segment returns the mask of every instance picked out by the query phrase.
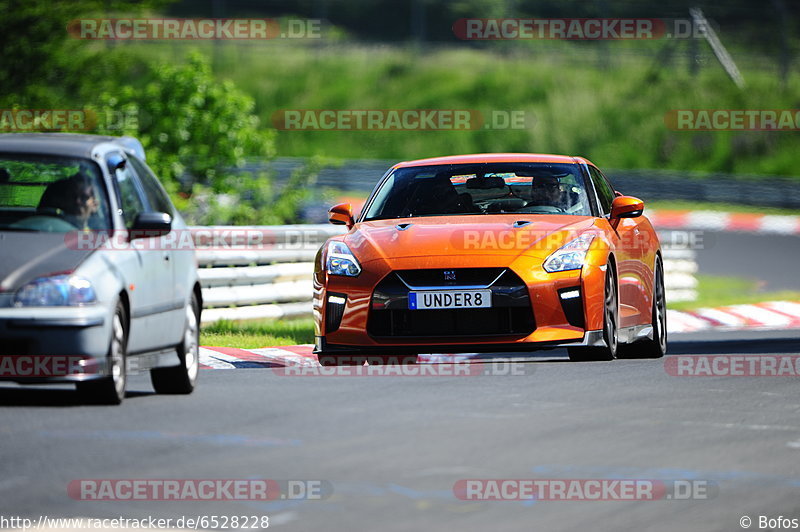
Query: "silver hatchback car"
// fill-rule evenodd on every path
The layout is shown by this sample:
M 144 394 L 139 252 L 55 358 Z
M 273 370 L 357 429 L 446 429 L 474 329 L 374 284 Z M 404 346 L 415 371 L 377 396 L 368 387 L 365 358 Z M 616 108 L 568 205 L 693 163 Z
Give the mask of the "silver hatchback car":
M 0 380 L 28 383 L 74 382 L 87 401 L 118 405 L 124 398 L 128 373 L 147 370 L 158 393 L 186 394 L 193 392 L 198 374 L 199 327 L 202 299 L 193 245 L 187 227 L 145 161 L 143 146 L 135 138 L 43 133 L 39 134 L 0 134 Z

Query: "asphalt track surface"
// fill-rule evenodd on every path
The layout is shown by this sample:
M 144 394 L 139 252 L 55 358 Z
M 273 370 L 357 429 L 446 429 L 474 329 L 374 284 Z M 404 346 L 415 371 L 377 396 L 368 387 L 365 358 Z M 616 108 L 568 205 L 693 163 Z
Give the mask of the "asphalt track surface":
M 762 282 L 761 290 L 773 292 L 783 290 L 800 290 L 800 277 L 797 266 L 800 262 L 800 237 L 793 235 L 786 235 L 728 232 L 703 231 L 703 247 L 697 250 L 697 262 L 701 273 L 711 275 L 728 275 L 756 279 Z
M 605 363 L 569 363 L 562 351 L 553 350 L 521 365 L 525 374 L 463 377 L 286 377 L 267 369 L 204 370 L 196 393 L 188 397 L 155 396 L 145 375 L 132 377 L 128 397 L 122 407 L 78 406 L 72 389 L 0 387 L 0 433 L 2 437 L 0 492 L 0 516 L 148 517 L 269 515 L 272 528 L 291 530 L 738 530 L 741 516 L 800 517 L 800 401 L 793 377 L 674 377 L 665 372 L 664 360 L 621 360 Z M 324 500 L 224 501 L 84 501 L 71 499 L 66 492 L 70 481 L 91 478 L 114 479 L 298 479 L 327 481 L 334 491 Z M 453 486 L 460 479 L 676 479 L 709 481 L 712 499 L 631 501 L 463 501 L 454 496 Z M 747 332 L 674 336 L 671 346 L 673 354 L 797 354 L 800 332 Z
M 203 370 L 193 396 L 155 396 L 146 375 L 132 376 L 126 401 L 121 407 L 81 406 L 71 387 L 25 387 L 0 383 L 0 516 L 171 518 L 204 516 L 269 515 L 271 528 L 285 530 L 477 530 L 741 531 L 740 518 L 748 516 L 759 531 L 759 516 L 800 518 L 800 400 L 797 377 L 675 377 L 667 373 L 664 362 L 677 355 L 800 354 L 800 331 L 740 331 L 672 335 L 667 359 L 569 363 L 563 350 L 543 351 L 518 366 L 524 374 L 459 377 L 287 377 L 268 369 Z M 287 479 L 324 481 L 333 491 L 324 500 L 222 501 L 84 501 L 71 499 L 66 488 L 72 480 L 89 479 Z M 454 495 L 453 486 L 462 479 L 535 479 L 621 479 L 692 480 L 709 485 L 710 498 L 648 501 L 464 501 Z M 718 258 L 745 243 L 739 238 L 722 245 L 719 238 L 715 247 L 699 257 L 703 272 L 716 263 L 716 273 L 748 272 L 765 254 L 755 253 L 740 265 Z M 793 257 L 795 237 L 774 237 L 780 241 L 779 258 Z M 773 289 L 781 278 L 792 288 L 790 274 L 777 269 L 767 271 Z

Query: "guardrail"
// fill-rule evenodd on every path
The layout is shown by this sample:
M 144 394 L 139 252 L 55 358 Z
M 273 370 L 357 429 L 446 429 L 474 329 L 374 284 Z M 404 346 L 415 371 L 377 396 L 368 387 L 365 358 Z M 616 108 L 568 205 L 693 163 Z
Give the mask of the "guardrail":
M 231 227 L 227 226 L 193 227 L 204 305 L 202 316 L 203 324 L 223 320 L 239 320 L 311 316 L 313 260 L 320 245 L 328 238 L 346 232 L 342 226 L 307 225 Z M 665 280 L 668 301 L 695 300 L 697 282 L 694 276 L 697 266 L 693 249 L 665 248 L 664 253 Z M 661 240 L 668 242 L 673 240 L 667 237 Z

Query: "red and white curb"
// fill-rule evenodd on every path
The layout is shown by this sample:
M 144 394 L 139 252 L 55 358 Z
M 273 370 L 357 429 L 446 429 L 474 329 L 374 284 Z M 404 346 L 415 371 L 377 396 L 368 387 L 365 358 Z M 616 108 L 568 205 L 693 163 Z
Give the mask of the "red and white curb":
M 737 305 L 715 308 L 703 308 L 690 311 L 668 310 L 668 332 L 673 333 L 684 333 L 707 330 L 742 330 L 746 329 L 773 330 L 800 328 L 800 302 L 782 301 Z M 285 366 L 290 364 L 305 365 L 318 365 L 317 357 L 312 353 L 312 344 L 250 349 L 244 349 L 225 347 L 200 347 L 200 368 L 207 369 L 265 368 Z M 419 356 L 419 363 L 450 363 L 468 360 L 475 356 L 471 354 L 430 354 Z
M 684 211 L 654 210 L 646 213 L 655 229 L 694 229 L 714 231 L 723 231 L 746 232 L 800 235 L 800 216 L 786 215 L 768 215 L 752 213 L 734 213 L 711 211 Z
M 244 349 L 225 347 L 200 347 L 200 369 L 270 368 L 291 365 L 314 366 L 318 365 L 317 357 L 312 352 L 313 344 L 303 344 L 299 345 L 251 349 Z M 476 355 L 466 354 L 431 354 L 418 356 L 418 363 L 452 363 L 468 360 Z
M 782 301 L 744 304 L 715 308 L 701 308 L 690 311 L 667 310 L 669 332 L 680 333 L 717 329 L 724 330 L 756 329 L 763 330 L 774 330 L 800 328 L 800 302 Z

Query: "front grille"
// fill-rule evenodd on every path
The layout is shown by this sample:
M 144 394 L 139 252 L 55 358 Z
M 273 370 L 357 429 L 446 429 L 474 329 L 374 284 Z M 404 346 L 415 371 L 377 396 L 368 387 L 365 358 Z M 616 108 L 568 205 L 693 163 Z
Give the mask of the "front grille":
M 526 285 L 513 271 L 502 268 L 467 268 L 448 270 L 408 270 L 389 273 L 377 286 L 374 292 L 367 327 L 369 334 L 375 337 L 463 337 L 529 335 L 535 328 L 535 321 Z M 432 287 L 489 286 L 492 292 L 492 308 L 440 309 L 410 310 L 408 303 L 408 288 L 406 284 L 419 288 Z M 450 278 L 455 274 L 457 284 L 446 284 L 442 281 L 445 271 Z
M 369 325 L 369 334 L 385 337 L 426 337 L 516 335 L 530 334 L 534 328 L 533 316 L 530 308 L 516 307 L 499 308 L 421 310 L 393 310 L 373 311 Z
M 487 286 L 493 282 L 506 269 L 502 268 L 462 268 L 460 269 L 432 269 L 410 270 L 401 270 L 394 272 L 398 275 L 410 286 L 418 287 L 463 286 Z M 454 281 L 451 277 L 455 277 Z
M 32 342 L 27 339 L 0 339 L 0 356 L 20 356 L 29 355 L 32 350 Z

